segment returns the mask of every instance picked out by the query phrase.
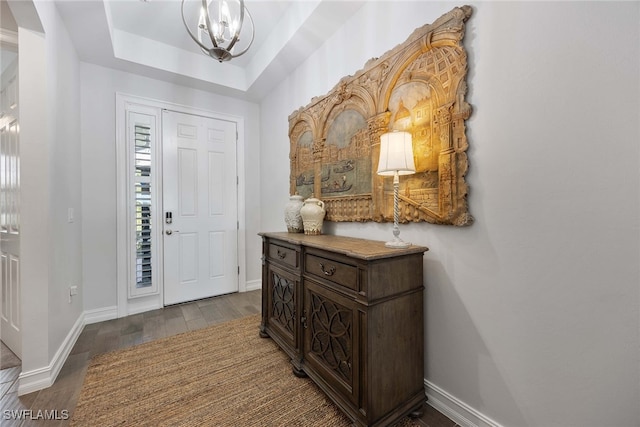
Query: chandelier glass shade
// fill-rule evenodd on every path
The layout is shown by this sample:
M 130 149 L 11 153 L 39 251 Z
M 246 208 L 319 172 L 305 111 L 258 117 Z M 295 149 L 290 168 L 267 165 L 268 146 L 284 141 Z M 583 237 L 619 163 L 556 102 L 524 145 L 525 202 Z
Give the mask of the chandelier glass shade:
M 194 42 L 198 44 L 204 53 L 221 62 L 230 60 L 246 53 L 253 42 L 255 33 L 252 17 L 244 4 L 244 0 L 182 0 L 181 9 L 183 22 L 187 31 Z M 243 25 L 248 17 L 248 25 Z

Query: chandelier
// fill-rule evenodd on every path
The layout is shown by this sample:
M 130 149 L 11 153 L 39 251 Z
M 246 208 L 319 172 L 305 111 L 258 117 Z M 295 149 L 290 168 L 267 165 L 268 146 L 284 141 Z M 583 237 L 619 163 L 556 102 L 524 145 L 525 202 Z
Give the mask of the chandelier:
M 182 0 L 181 10 L 183 22 L 190 36 L 199 46 L 204 53 L 221 62 L 243 55 L 249 48 L 253 42 L 255 31 L 252 17 L 244 4 L 244 0 L 196 0 L 192 1 Z M 249 17 L 250 29 L 243 27 L 245 17 Z

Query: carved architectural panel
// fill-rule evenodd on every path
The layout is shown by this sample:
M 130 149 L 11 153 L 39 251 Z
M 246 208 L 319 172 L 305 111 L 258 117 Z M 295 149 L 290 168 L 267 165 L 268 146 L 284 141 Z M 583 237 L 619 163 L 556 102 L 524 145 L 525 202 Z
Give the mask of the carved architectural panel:
M 353 76 L 344 77 L 326 96 L 313 98 L 310 104 L 292 113 L 289 118 L 290 157 L 291 161 L 290 194 L 298 193 L 306 198 L 312 195 L 323 199 L 329 221 L 393 221 L 393 190 L 391 178 L 384 178 L 376 174 L 379 153 L 380 135 L 391 130 L 403 130 L 412 134 L 416 174 L 400 177 L 400 221 L 460 225 L 470 225 L 474 220 L 468 211 L 465 175 L 468 168 L 465 120 L 470 117 L 471 107 L 466 101 L 467 54 L 462 43 L 466 22 L 471 15 L 471 6 L 464 6 L 452 10 L 432 23 L 416 29 L 406 41 L 378 58 L 371 59 Z

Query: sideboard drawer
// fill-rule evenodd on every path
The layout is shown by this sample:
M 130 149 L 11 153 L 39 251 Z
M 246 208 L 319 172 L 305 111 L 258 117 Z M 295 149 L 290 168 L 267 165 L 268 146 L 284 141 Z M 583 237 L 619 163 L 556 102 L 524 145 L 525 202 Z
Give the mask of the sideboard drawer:
M 294 249 L 289 248 L 271 243 L 269 246 L 269 258 L 280 263 L 287 265 L 295 269 L 299 269 L 299 256 L 298 252 Z
M 314 255 L 310 254 L 305 254 L 305 272 L 335 283 L 353 290 L 358 290 L 358 285 L 357 281 L 358 275 L 358 271 L 357 267 Z

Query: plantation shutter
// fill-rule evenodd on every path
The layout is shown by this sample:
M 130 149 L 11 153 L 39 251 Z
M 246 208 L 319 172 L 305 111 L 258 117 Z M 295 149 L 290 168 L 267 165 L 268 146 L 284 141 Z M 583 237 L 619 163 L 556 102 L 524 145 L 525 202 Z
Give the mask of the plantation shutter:
M 158 292 L 157 278 L 155 273 L 158 260 L 158 243 L 156 237 L 156 229 L 159 225 L 156 220 L 157 202 L 155 184 L 157 179 L 155 167 L 156 147 L 156 116 L 137 113 L 129 113 L 129 119 L 130 173 L 130 178 L 131 229 L 130 274 L 132 278 L 129 288 L 129 297 L 135 297 L 153 294 Z

